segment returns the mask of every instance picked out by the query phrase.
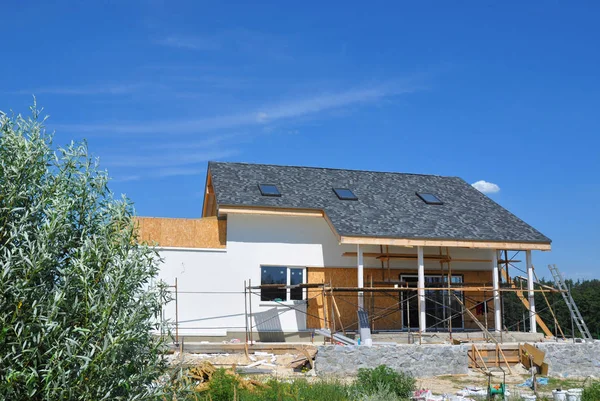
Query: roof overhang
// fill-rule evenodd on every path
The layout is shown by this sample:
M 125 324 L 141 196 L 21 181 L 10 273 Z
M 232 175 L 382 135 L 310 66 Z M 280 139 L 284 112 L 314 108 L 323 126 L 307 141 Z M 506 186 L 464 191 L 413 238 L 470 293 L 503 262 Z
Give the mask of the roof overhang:
M 268 215 L 291 216 L 316 217 L 323 217 L 325 213 L 321 210 L 313 209 L 300 209 L 278 208 L 257 207 L 239 206 L 220 206 L 218 209 L 218 216 L 224 216 L 228 214 L 251 214 Z
M 511 242 L 487 241 L 459 240 L 427 239 L 410 239 L 396 238 L 340 236 L 340 244 L 384 245 L 408 247 L 420 246 L 437 247 L 453 247 L 468 248 L 491 249 L 524 250 L 534 250 L 551 251 L 551 244 L 547 243 Z
M 323 210 L 313 209 L 280 208 L 264 207 L 240 206 L 224 206 L 218 206 L 218 216 L 224 216 L 230 214 L 263 215 L 324 218 L 332 231 L 337 238 L 340 244 L 382 245 L 406 247 L 422 246 L 427 247 L 451 247 L 487 249 L 528 250 L 532 250 L 551 251 L 551 243 L 512 242 L 500 241 L 483 241 L 452 239 L 429 239 L 407 238 L 368 237 L 360 236 L 341 236 L 335 228 L 327 215 Z

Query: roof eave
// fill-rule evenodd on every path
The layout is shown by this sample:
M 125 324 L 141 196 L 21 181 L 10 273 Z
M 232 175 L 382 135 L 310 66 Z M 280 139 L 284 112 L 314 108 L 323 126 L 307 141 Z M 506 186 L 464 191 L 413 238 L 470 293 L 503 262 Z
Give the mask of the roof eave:
M 357 236 L 346 236 L 342 235 L 339 239 L 341 244 L 381 245 L 412 247 L 416 246 L 455 247 L 468 248 L 514 250 L 532 250 L 551 251 L 551 246 L 550 242 L 537 242 L 505 241 L 473 240 L 422 238 L 399 238 L 379 237 Z

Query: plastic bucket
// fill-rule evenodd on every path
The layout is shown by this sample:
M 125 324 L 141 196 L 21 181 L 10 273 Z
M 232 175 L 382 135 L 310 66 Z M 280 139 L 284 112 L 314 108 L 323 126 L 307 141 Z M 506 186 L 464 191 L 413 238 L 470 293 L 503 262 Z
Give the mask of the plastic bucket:
M 554 401 L 566 401 L 567 399 L 567 391 L 557 389 L 552 391 Z
M 581 401 L 582 393 L 583 393 L 583 389 L 577 388 L 575 389 L 569 389 L 567 392 L 567 401 Z

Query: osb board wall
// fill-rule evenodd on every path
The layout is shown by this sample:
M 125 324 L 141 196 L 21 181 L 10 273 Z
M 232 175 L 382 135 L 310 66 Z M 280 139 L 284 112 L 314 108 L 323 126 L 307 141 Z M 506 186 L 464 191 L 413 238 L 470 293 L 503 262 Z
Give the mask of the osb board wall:
M 226 248 L 226 220 L 219 220 L 215 217 L 207 217 L 199 219 L 168 218 L 138 217 L 137 220 L 139 227 L 139 237 L 141 241 L 166 247 L 203 248 Z
M 357 293 L 334 293 L 335 304 L 334 306 L 330 296 L 323 297 L 321 289 L 308 289 L 307 328 L 324 328 L 326 314 L 329 326 L 333 328 L 332 316 L 336 316 L 335 327 L 339 332 L 341 325 L 347 330 L 357 330 L 356 322 Z M 374 325 L 376 330 L 402 329 L 401 316 L 398 304 L 399 292 L 381 293 L 374 293 L 364 292 L 364 307 L 384 316 L 376 320 Z M 357 281 L 356 268 L 331 268 L 307 268 L 307 283 L 326 283 L 336 287 L 357 287 Z M 452 275 L 463 275 L 463 283 L 476 283 L 480 286 L 484 283 L 491 283 L 491 272 L 459 271 L 453 271 Z M 371 282 L 382 281 L 382 270 L 378 268 L 364 268 L 364 285 L 369 287 Z M 484 294 L 477 292 L 465 292 L 465 305 L 470 308 L 484 299 Z M 397 280 L 399 274 L 417 274 L 414 270 L 408 271 L 396 269 L 391 269 L 392 280 Z M 492 302 L 488 302 L 488 327 L 493 327 L 493 321 Z M 479 328 L 465 313 L 464 322 L 464 328 Z M 473 308 L 472 312 L 480 321 L 484 323 L 484 315 Z M 425 275 L 440 275 L 440 270 L 425 271 Z M 335 306 L 336 304 L 341 318 L 341 324 Z M 386 268 L 384 272 L 387 280 L 388 273 Z M 491 297 L 491 293 L 486 294 L 487 298 Z
M 470 309 L 477 319 L 485 326 L 485 312 L 482 304 L 478 309 L 474 306 L 482 302 L 486 299 L 490 299 L 493 295 L 492 291 L 487 292 L 465 292 L 464 294 L 465 306 Z M 477 283 L 480 287 L 482 283 L 488 283 L 491 287 L 492 279 L 492 271 L 471 271 L 469 272 L 463 272 L 465 283 Z M 487 326 L 490 330 L 494 329 L 494 322 L 493 301 L 491 300 L 487 302 Z M 469 329 L 479 329 L 478 325 L 466 314 L 464 316 L 464 328 Z

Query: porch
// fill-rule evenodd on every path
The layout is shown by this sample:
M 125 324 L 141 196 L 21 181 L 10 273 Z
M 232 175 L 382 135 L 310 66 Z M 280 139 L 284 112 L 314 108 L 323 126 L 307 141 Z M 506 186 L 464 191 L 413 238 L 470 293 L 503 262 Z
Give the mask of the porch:
M 340 332 L 357 330 L 357 310 L 367 311 L 372 331 L 425 332 L 502 331 L 502 295 L 508 292 L 519 292 L 510 279 L 509 271 L 518 271 L 520 261 L 515 258 L 525 256 L 527 299 L 523 300 L 529 313 L 529 331 L 536 334 L 539 318 L 535 311 L 534 289 L 533 268 L 530 250 L 516 251 L 489 249 L 472 250 L 461 248 L 439 247 L 401 247 L 379 246 L 379 252 L 373 252 L 373 246 L 358 244 L 355 252 L 345 252 L 343 256 L 356 260 L 356 267 L 307 267 L 307 329 L 326 328 Z M 503 277 L 506 284 L 501 285 Z

